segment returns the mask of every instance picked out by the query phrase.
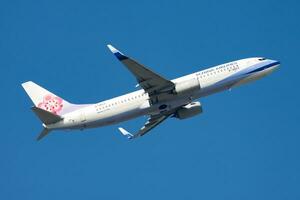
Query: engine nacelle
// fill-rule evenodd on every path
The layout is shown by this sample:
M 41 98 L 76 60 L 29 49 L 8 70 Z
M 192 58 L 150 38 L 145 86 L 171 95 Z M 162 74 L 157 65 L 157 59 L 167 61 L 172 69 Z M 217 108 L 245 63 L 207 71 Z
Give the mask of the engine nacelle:
M 190 79 L 178 82 L 175 85 L 175 93 L 179 95 L 187 95 L 191 94 L 196 91 L 199 90 L 200 90 L 200 85 L 198 80 L 197 77 L 195 77 Z
M 184 119 L 192 117 L 203 112 L 201 103 L 199 102 L 193 102 L 191 103 L 181 107 L 175 114 L 175 117 L 179 119 Z

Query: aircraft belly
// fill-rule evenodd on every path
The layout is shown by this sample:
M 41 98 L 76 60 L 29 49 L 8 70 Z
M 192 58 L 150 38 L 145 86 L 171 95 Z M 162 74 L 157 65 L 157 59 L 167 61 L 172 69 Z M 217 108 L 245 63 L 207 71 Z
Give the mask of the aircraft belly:
M 236 87 L 241 85 L 244 84 L 257 80 L 265 76 L 266 76 L 274 70 L 274 68 L 270 68 L 263 71 L 259 72 L 258 72 L 251 74 L 236 82 L 233 86 Z

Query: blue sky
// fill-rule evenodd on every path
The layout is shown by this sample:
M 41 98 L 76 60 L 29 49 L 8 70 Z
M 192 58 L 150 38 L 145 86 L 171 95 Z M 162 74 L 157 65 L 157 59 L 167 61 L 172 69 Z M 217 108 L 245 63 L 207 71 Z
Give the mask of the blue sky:
M 0 84 L 2 93 L 0 155 L 0 199 L 132 199 L 274 199 L 300 199 L 299 125 L 300 113 L 299 105 L 300 99 L 299 88 L 300 17 L 298 1 L 257 1 L 114 1 L 0 1 L 0 65 L 2 73 Z M 118 133 L 117 126 L 74 132 L 56 132 L 39 142 L 34 140 L 42 128 L 39 121 L 30 110 L 32 104 L 20 85 L 23 81 L 32 80 L 73 103 L 91 103 L 132 91 L 136 83 L 134 78 L 114 57 L 105 46 L 110 42 L 121 50 L 169 79 L 229 61 L 254 56 L 263 56 L 282 61 L 281 68 L 266 78 L 238 88 L 201 99 L 204 109 L 203 115 L 181 121 L 171 118 L 144 137 L 133 141 L 128 141 Z M 141 118 L 121 124 L 133 131 L 141 127 L 145 119 Z

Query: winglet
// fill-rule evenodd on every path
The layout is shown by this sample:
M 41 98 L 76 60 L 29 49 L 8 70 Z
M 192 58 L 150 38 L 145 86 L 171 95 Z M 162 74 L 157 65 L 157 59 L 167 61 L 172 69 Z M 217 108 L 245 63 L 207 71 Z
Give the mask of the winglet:
M 107 45 L 107 46 L 112 53 L 121 61 L 129 58 L 126 56 L 110 44 Z
M 122 134 L 123 135 L 127 137 L 129 139 L 131 139 L 135 136 L 133 135 L 121 127 L 118 128 L 119 130 Z

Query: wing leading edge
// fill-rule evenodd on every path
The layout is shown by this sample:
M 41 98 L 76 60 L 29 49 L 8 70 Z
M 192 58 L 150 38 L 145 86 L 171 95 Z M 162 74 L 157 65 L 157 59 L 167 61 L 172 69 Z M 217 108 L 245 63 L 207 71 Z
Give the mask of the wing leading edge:
M 148 119 L 144 125 L 137 133 L 133 134 L 130 133 L 126 130 L 121 127 L 118 128 L 121 133 L 129 139 L 132 139 L 141 136 L 145 135 L 148 132 L 155 127 L 161 123 L 170 116 L 170 114 L 166 115 L 159 114 L 157 115 L 150 115 Z
M 136 61 L 129 57 L 125 55 L 121 52 L 109 44 L 107 46 L 110 50 L 117 58 L 118 60 L 124 64 L 131 73 L 135 76 L 138 83 L 150 96 L 155 93 L 156 94 L 163 92 L 168 91 L 174 88 L 174 83 L 164 78 L 160 75 L 154 72 Z

